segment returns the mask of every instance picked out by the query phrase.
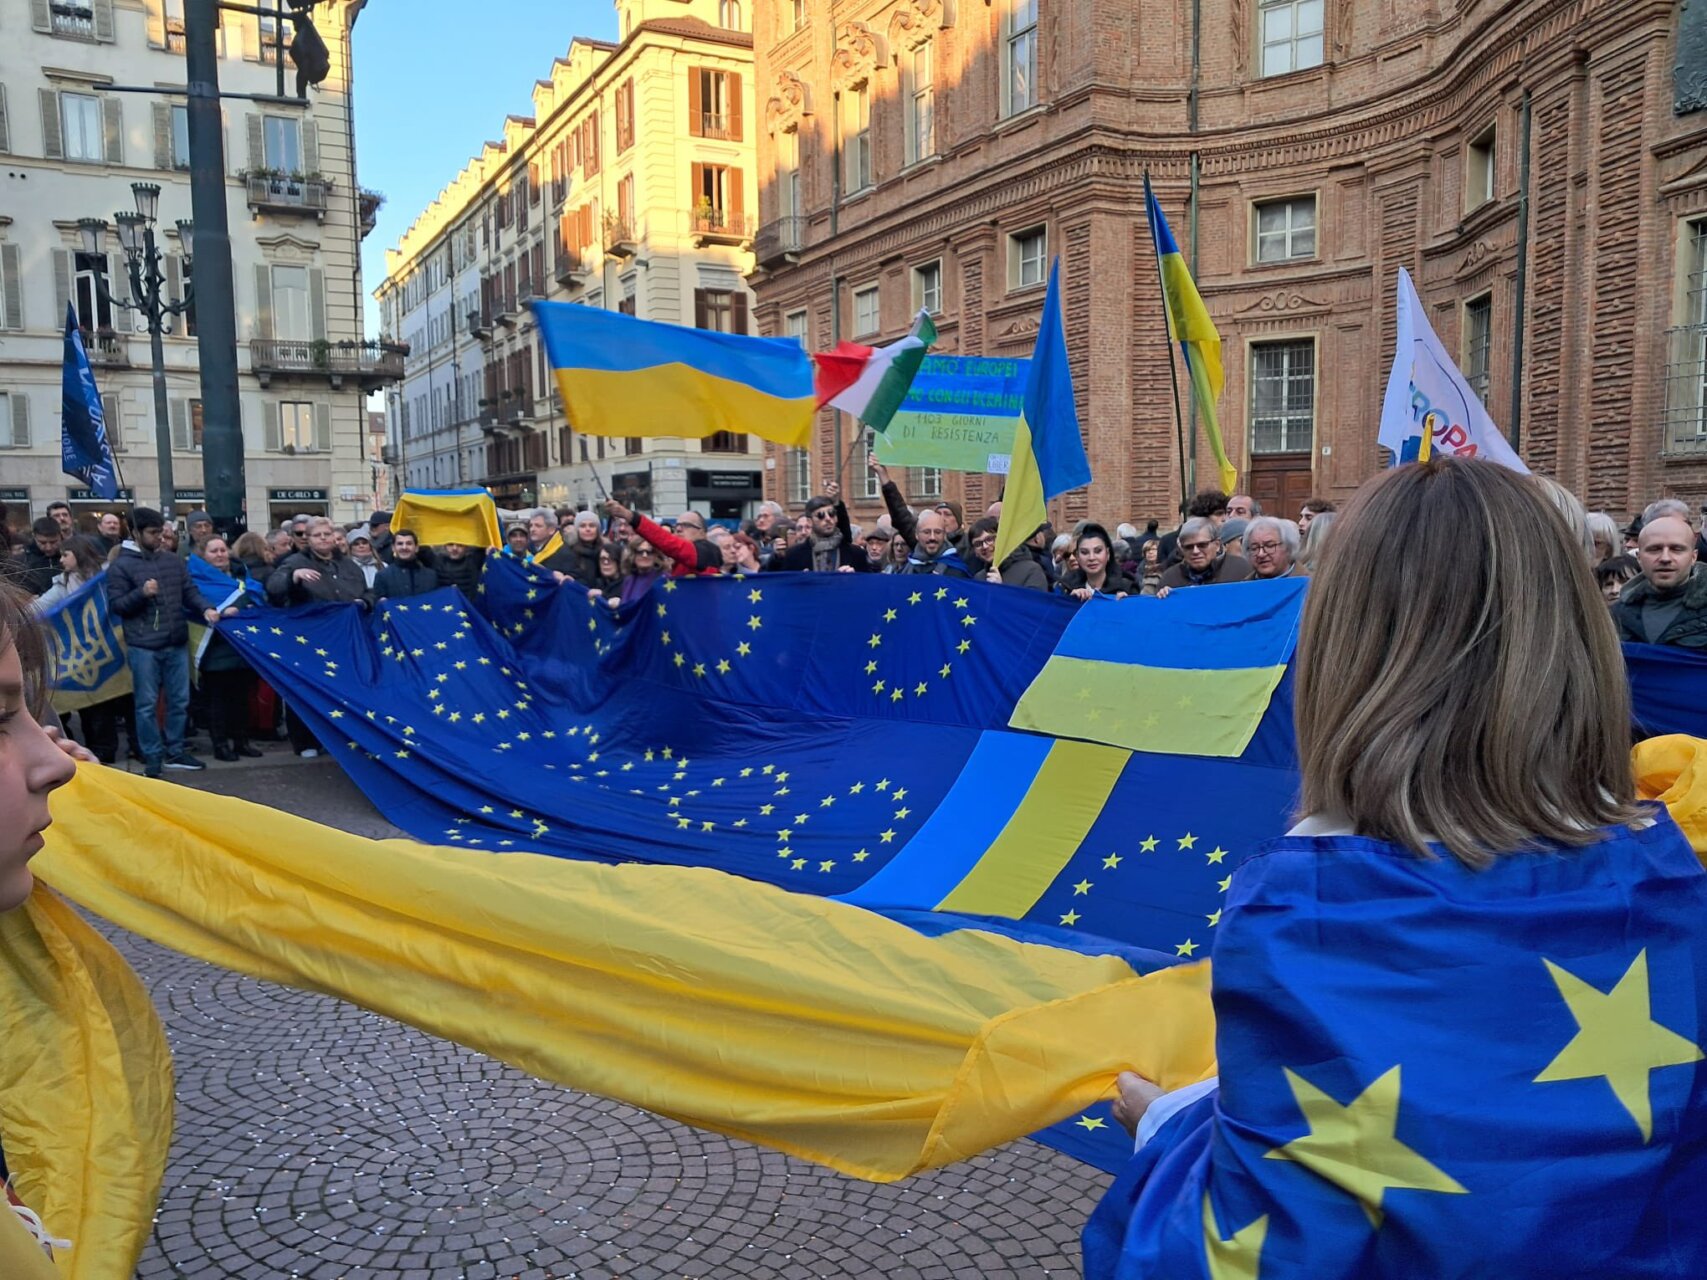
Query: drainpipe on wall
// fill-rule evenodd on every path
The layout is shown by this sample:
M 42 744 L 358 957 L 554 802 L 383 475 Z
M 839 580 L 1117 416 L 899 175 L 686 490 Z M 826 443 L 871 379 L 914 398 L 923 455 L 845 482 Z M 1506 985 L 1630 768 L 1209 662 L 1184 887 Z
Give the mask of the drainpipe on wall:
M 1524 357 L 1528 256 L 1528 232 L 1531 176 L 1530 167 L 1532 108 L 1530 91 L 1525 87 L 1520 110 L 1519 182 L 1516 236 L 1516 268 L 1511 377 L 1511 399 L 1509 433 L 1512 448 L 1518 451 L 1521 441 L 1521 420 L 1523 400 L 1522 374 Z

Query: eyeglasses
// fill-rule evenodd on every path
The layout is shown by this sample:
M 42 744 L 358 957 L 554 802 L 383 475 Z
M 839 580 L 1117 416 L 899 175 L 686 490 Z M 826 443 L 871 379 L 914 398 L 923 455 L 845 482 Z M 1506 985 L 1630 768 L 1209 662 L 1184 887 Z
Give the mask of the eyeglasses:
M 1180 548 L 1184 551 L 1207 550 L 1216 544 L 1212 541 L 1201 541 L 1203 542 L 1185 543 L 1180 543 Z
M 636 549 L 631 554 L 636 558 L 655 556 L 656 552 L 649 547 L 644 549 Z
M 1267 542 L 1263 543 L 1246 543 L 1246 551 L 1251 554 L 1275 552 L 1280 550 L 1282 544 L 1278 542 Z
M 684 529 L 691 529 L 703 532 L 707 526 L 697 522 L 690 522 L 678 520 L 677 527 Z

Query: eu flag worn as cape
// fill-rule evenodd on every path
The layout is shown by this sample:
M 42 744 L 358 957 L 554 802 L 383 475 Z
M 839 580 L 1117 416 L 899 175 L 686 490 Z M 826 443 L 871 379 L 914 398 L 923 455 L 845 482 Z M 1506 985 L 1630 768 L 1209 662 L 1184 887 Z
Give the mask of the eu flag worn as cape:
M 115 463 L 104 420 L 104 410 L 83 343 L 74 305 L 68 303 L 62 374 L 62 470 L 84 482 L 96 497 L 109 500 L 116 498 L 118 490 Z
M 1215 942 L 1213 990 L 1221 1087 L 1164 1122 L 1099 1206 L 1084 1235 L 1087 1280 L 1302 1277 L 1318 1280 L 1501 1277 L 1691 1277 L 1707 1274 L 1707 1070 L 1707 875 L 1675 822 L 1656 806 L 1651 824 L 1607 831 L 1592 845 L 1509 855 L 1476 872 L 1442 850 L 1429 857 L 1357 837 L 1284 837 L 1236 870 Z

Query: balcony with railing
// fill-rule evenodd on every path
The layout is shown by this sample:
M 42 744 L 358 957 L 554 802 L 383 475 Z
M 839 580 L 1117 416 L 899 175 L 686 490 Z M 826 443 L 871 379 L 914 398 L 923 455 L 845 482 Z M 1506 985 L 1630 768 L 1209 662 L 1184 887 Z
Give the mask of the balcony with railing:
M 593 269 L 589 256 L 579 249 L 572 249 L 559 245 L 554 269 L 557 282 L 565 288 L 572 291 L 583 287 L 591 277 Z
M 111 368 L 127 368 L 131 365 L 127 341 L 113 329 L 100 329 L 95 331 L 81 330 L 86 353 L 92 366 Z
M 320 178 L 265 172 L 249 172 L 245 174 L 248 205 L 254 213 L 281 213 L 311 216 L 318 220 L 323 220 L 328 208 L 332 182 Z
M 762 267 L 796 261 L 804 245 L 806 218 L 798 216 L 788 216 L 775 219 L 760 226 L 754 237 L 753 248 L 756 264 Z
M 744 213 L 736 212 L 702 203 L 689 211 L 691 233 L 696 247 L 708 244 L 741 244 L 753 235 L 753 220 Z
M 721 140 L 740 140 L 731 116 L 728 112 L 702 111 L 700 116 L 701 126 L 700 136 L 708 139 Z
M 1661 453 L 1670 456 L 1707 456 L 1707 324 L 1675 327 L 1667 332 L 1667 352 L 1665 408 Z
M 638 251 L 637 238 L 632 219 L 612 213 L 605 216 L 604 223 L 604 247 L 606 255 L 615 259 L 632 259 Z
M 352 383 L 365 393 L 402 380 L 410 348 L 406 343 L 309 340 L 253 339 L 249 344 L 251 370 L 265 389 L 274 378 L 301 380 L 326 380 L 335 390 Z
M 358 192 L 360 234 L 363 240 L 375 229 L 379 212 L 386 202 L 386 198 L 383 193 L 361 187 Z
M 51 21 L 51 31 L 54 36 L 63 38 L 90 41 L 96 40 L 96 32 L 93 9 L 86 4 L 67 3 L 57 0 L 49 6 Z

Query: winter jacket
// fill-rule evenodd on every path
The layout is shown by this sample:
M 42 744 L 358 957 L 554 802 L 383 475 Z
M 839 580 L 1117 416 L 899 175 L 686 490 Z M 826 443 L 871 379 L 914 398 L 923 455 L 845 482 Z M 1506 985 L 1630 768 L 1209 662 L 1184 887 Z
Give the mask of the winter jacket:
M 416 561 L 409 563 L 394 559 L 391 563 L 380 569 L 374 581 L 373 592 L 377 599 L 415 596 L 438 589 L 441 584 L 438 574 L 434 569 Z
M 23 586 L 32 596 L 40 596 L 47 591 L 60 571 L 58 555 L 47 555 L 40 550 L 32 539 L 25 547 L 21 560 L 21 577 Z
M 544 560 L 536 562 L 540 567 L 553 572 L 561 573 L 588 587 L 595 586 L 599 575 L 598 565 L 600 543 L 596 540 L 590 544 L 580 542 L 577 535 L 571 530 L 572 541 L 566 541 L 560 549 Z
M 1047 592 L 1050 588 L 1049 579 L 1029 548 L 1023 545 L 1010 553 L 1000 566 L 1000 576 L 1004 585 L 1034 589 Z
M 720 550 L 706 539 L 690 540 L 677 535 L 643 515 L 636 513 L 634 523 L 635 533 L 671 558 L 673 564 L 671 576 L 715 575 L 721 572 L 722 563 Z
M 216 627 L 213 632 L 198 668 L 202 673 L 245 670 L 248 664 Z M 240 582 L 247 583 L 249 579 L 249 572 L 244 562 L 234 558 L 230 562 L 226 575 Z M 257 602 L 252 594 L 246 591 L 237 603 L 239 607 L 252 607 Z
M 109 610 L 122 620 L 126 643 L 131 648 L 162 650 L 188 644 L 187 617 L 201 615 L 213 605 L 206 601 L 189 576 L 184 561 L 174 552 L 159 549 L 148 553 L 133 541 L 127 541 L 105 575 Z M 151 597 L 145 593 L 144 584 L 151 579 L 158 583 L 157 593 Z
M 1109 596 L 1125 595 L 1130 596 L 1140 594 L 1140 586 L 1125 575 L 1119 567 L 1111 563 L 1106 572 L 1104 583 L 1098 594 Z M 1088 585 L 1083 570 L 1075 568 L 1063 573 L 1057 585 L 1057 591 L 1065 596 Z
M 470 597 L 476 593 L 484 563 L 484 550 L 471 547 L 461 560 L 456 560 L 442 553 L 437 557 L 435 567 L 441 585 L 457 587 Z
M 1627 585 L 1613 611 L 1621 641 L 1629 643 L 1651 643 L 1694 650 L 1707 650 L 1707 570 L 1697 564 L 1682 588 L 1682 607 L 1655 642 L 1649 642 L 1642 620 L 1644 606 L 1656 600 L 1657 594 L 1646 576 L 1638 576 Z
M 371 609 L 374 598 L 360 564 L 336 552 L 330 560 L 322 560 L 308 550 L 289 555 L 275 567 L 266 584 L 267 594 L 271 603 L 282 606 L 314 603 L 356 601 Z M 314 569 L 320 574 L 318 581 L 296 582 L 293 575 L 298 569 Z
M 1182 561 L 1167 569 L 1161 577 L 1160 586 L 1170 589 L 1203 585 L 1213 585 L 1245 581 L 1254 577 L 1254 573 L 1248 561 L 1241 557 L 1223 554 L 1210 568 L 1209 572 L 1200 578 L 1193 575 L 1186 564 Z
M 42 615 L 60 604 L 88 583 L 88 579 L 79 574 L 67 574 L 63 571 L 55 576 L 49 589 L 32 602 L 32 610 L 37 616 Z

